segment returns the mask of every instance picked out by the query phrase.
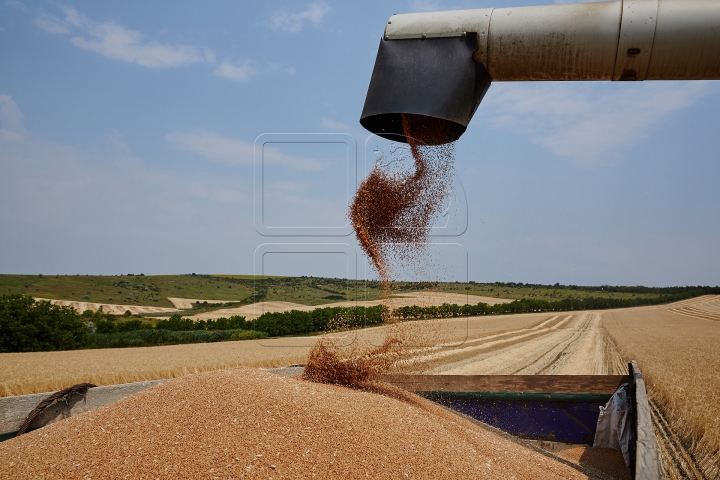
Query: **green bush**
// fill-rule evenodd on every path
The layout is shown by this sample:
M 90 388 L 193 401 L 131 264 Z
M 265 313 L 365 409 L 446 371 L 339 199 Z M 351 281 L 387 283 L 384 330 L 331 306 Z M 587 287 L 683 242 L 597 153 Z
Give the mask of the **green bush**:
M 104 319 L 99 321 L 95 325 L 96 329 L 96 333 L 110 333 L 115 332 L 115 322 Z
M 244 329 L 250 328 L 250 325 L 246 321 L 245 317 L 236 315 L 229 318 L 222 317 L 215 320 L 208 320 L 203 327 L 203 321 L 196 322 L 196 329 L 219 330 Z
M 552 302 L 544 300 L 526 299 L 492 305 L 481 303 L 470 305 L 445 304 L 438 306 L 408 306 L 395 309 L 392 313 L 393 317 L 403 320 L 416 320 L 500 314 L 515 314 L 519 313 L 621 308 L 668 303 L 716 292 L 717 288 L 700 287 L 671 294 L 665 294 L 654 297 L 621 299 L 588 297 L 584 298 L 570 298 Z M 300 335 L 325 331 L 335 328 L 354 328 L 382 324 L 382 305 L 372 307 L 334 307 L 318 308 L 309 312 L 293 310 L 288 312 L 267 312 L 249 323 L 252 329 L 266 333 L 269 337 L 292 335 Z
M 309 312 L 294 310 L 287 312 L 269 312 L 265 313 L 255 320 L 249 323 L 252 329 L 263 332 L 272 337 L 279 336 L 305 334 L 340 328 L 354 328 L 365 326 L 376 325 L 382 323 L 382 305 L 370 307 L 334 307 L 318 308 Z
M 264 333 L 245 330 L 233 330 L 211 331 L 202 330 L 184 331 L 178 331 L 159 329 L 146 329 L 137 331 L 106 333 L 97 333 L 90 336 L 89 348 L 115 348 L 138 347 L 195 343 L 203 343 L 261 338 L 265 338 Z
M 54 305 L 47 301 L 36 301 L 30 296 L 16 294 L 0 296 L 0 352 L 20 352 L 66 350 L 81 348 L 87 345 L 89 337 L 88 329 L 80 315 L 73 308 Z
M 161 320 L 156 323 L 155 328 L 177 331 L 206 330 L 213 331 L 227 330 L 248 329 L 250 327 L 243 316 L 232 316 L 229 318 L 222 317 L 217 319 L 195 321 L 187 318 L 183 318 L 178 313 L 166 320 Z
M 195 329 L 195 322 L 191 319 L 183 319 L 180 314 L 175 314 L 167 320 L 161 320 L 157 322 L 155 328 L 176 331 L 190 331 Z
M 114 331 L 119 332 L 125 332 L 141 330 L 148 330 L 154 328 L 149 324 L 136 319 L 137 320 L 131 320 L 120 322 L 116 322 Z

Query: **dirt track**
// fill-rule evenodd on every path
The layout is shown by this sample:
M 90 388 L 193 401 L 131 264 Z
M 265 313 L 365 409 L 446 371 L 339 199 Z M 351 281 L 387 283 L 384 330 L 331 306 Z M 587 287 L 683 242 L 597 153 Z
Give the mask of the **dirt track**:
M 421 366 L 419 372 L 431 374 L 457 374 L 461 375 L 476 374 L 606 374 L 625 373 L 617 370 L 622 361 L 601 326 L 601 313 L 584 312 L 579 314 L 564 314 L 535 317 L 541 320 L 531 327 L 523 327 L 499 333 L 473 336 L 462 345 L 454 348 L 418 355 L 415 360 Z

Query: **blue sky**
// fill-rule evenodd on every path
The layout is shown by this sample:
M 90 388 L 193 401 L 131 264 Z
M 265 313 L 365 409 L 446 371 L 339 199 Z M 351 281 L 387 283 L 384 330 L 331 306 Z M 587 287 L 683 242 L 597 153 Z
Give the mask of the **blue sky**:
M 256 231 L 254 219 L 254 141 L 260 134 L 333 133 L 338 140 L 312 148 L 280 142 L 266 147 L 267 214 L 289 225 L 342 226 L 348 194 L 346 168 L 356 151 L 360 179 L 364 175 L 366 134 L 358 123 L 384 23 L 394 13 L 440 9 L 497 7 L 547 2 L 261 2 L 119 2 L 28 2 L 11 0 L 0 4 L 0 273 L 118 274 L 123 273 L 253 273 L 255 248 L 266 242 L 328 242 L 356 244 L 352 237 L 263 237 Z M 720 119 L 720 82 L 552 83 L 494 83 L 464 136 L 457 143 L 456 167 L 467 198 L 467 229 L 462 236 L 435 239 L 460 244 L 466 252 L 470 280 L 577 284 L 720 285 L 720 165 L 717 142 Z M 322 275 L 321 262 L 282 261 L 273 273 L 297 274 L 315 268 Z

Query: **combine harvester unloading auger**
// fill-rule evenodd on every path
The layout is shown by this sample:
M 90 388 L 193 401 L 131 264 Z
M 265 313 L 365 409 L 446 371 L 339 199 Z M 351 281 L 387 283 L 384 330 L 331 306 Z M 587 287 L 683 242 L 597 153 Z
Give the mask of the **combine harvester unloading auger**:
M 454 142 L 462 136 L 493 81 L 589 81 L 720 80 L 720 0 L 624 0 L 620 1 L 506 8 L 494 8 L 392 15 L 385 25 L 360 122 L 369 132 L 390 140 L 416 144 L 418 139 L 406 139 L 408 118 L 426 129 L 443 133 L 424 137 L 426 145 Z M 521 377 L 463 376 L 388 376 L 388 380 L 462 413 L 516 435 L 527 438 L 611 446 L 602 440 L 608 422 L 597 424 L 601 406 L 619 386 L 612 403 L 624 412 L 606 410 L 605 416 L 619 414 L 629 427 L 617 432 L 620 446 L 634 479 L 655 479 L 664 477 L 662 462 L 641 374 L 634 360 L 629 366 L 629 376 L 543 376 Z
M 360 122 L 369 132 L 397 140 L 404 138 L 401 115 L 411 114 L 429 117 L 451 134 L 446 141 L 456 141 L 464 132 L 492 82 L 529 81 L 571 81 L 720 80 L 720 0 L 624 0 L 622 1 L 505 8 L 494 8 L 392 15 L 388 21 L 381 41 Z

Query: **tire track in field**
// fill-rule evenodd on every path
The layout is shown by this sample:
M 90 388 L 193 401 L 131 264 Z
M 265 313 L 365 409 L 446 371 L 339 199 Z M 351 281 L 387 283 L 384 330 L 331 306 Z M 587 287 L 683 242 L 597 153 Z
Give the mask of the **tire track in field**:
M 705 477 L 691 453 L 686 449 L 678 435 L 674 431 L 659 407 L 654 401 L 648 400 L 651 410 L 654 429 L 658 438 L 664 470 L 671 479 L 703 480 L 707 477 Z
M 519 374 L 553 374 L 552 370 L 557 370 L 559 364 L 565 362 L 565 357 L 569 355 L 571 351 L 583 335 L 588 329 L 593 319 L 593 315 L 584 315 L 578 318 L 578 322 L 581 322 L 577 329 L 571 335 L 566 341 L 552 349 L 536 361 L 523 367 L 516 372 Z M 552 355 L 556 350 L 557 353 L 553 358 Z M 549 361 L 549 357 L 552 357 Z
M 519 335 L 507 341 L 490 343 L 486 349 L 472 349 L 467 351 L 463 357 L 454 357 L 446 358 L 444 362 L 436 368 L 434 373 L 455 374 L 469 374 L 482 373 L 487 374 L 510 373 L 520 367 L 537 359 L 543 352 L 538 348 L 551 348 L 561 342 L 563 338 L 567 336 L 566 328 L 572 328 L 577 321 L 572 315 L 568 315 L 550 328 L 540 329 L 531 333 Z M 528 344 L 537 347 L 528 352 L 527 348 Z
M 461 363 L 467 359 L 521 342 L 526 342 L 545 335 L 549 331 L 557 330 L 562 325 L 568 322 L 573 316 L 562 317 L 555 315 L 531 327 L 518 329 L 505 332 L 487 335 L 470 340 L 457 347 L 449 348 L 437 347 L 418 349 L 417 354 L 409 362 L 418 369 L 426 372 L 435 367 L 448 364 Z
M 716 295 L 707 295 L 682 302 L 677 302 L 668 308 L 669 311 L 682 315 L 716 321 L 720 321 L 720 296 Z
M 589 312 L 568 316 L 549 328 L 537 330 L 535 334 L 515 337 L 512 342 L 494 345 L 492 350 L 477 351 L 459 361 L 455 358 L 448 357 L 439 365 L 427 373 L 448 374 L 607 374 L 615 370 L 613 357 L 614 347 L 609 343 L 605 331 L 601 328 L 602 316 L 598 313 Z
M 709 320 L 720 321 L 720 314 L 712 313 L 689 306 L 682 307 L 669 309 L 669 311 L 682 315 L 687 316 Z
M 525 364 L 515 370 L 512 374 L 522 374 L 531 375 L 533 374 L 574 373 L 565 371 L 561 366 L 567 362 L 567 358 L 573 351 L 578 350 L 576 346 L 589 329 L 594 318 L 593 314 L 584 314 L 579 316 L 572 326 L 575 328 L 569 328 L 564 339 L 538 355 L 536 360 Z M 583 373 L 592 373 L 588 371 Z

